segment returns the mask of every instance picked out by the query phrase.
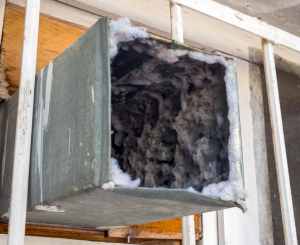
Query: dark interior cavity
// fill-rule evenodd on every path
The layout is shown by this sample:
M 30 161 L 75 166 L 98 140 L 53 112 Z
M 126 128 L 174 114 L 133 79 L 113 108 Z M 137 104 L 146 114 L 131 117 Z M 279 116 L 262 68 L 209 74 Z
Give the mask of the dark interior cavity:
M 227 180 L 229 172 L 227 149 L 229 135 L 228 108 L 226 97 L 226 90 L 224 78 L 226 68 L 219 64 L 209 64 L 191 59 L 186 55 L 181 57 L 177 63 L 167 63 L 145 54 L 136 52 L 128 45 L 125 50 L 121 49 L 112 64 L 112 131 L 112 157 L 116 158 L 122 170 L 130 175 L 132 179 L 141 178 L 141 187 L 192 188 L 200 191 L 209 184 Z

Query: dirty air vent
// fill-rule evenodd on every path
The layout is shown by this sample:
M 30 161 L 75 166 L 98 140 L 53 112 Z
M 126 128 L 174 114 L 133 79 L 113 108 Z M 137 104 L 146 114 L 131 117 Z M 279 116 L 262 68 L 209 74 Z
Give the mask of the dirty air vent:
M 117 45 L 118 51 L 112 55 L 113 42 L 107 18 L 101 19 L 40 72 L 36 75 L 36 80 L 27 218 L 27 222 L 108 229 L 117 226 L 127 226 L 179 217 L 243 205 L 243 171 L 235 63 L 232 59 L 201 52 L 182 44 L 151 36 L 118 41 Z M 0 213 L 1 219 L 5 221 L 9 210 L 16 115 L 17 94 L 0 106 L 0 156 L 4 164 L 1 166 Z
M 229 168 L 227 149 L 229 136 L 228 107 L 226 100 L 226 89 L 224 79 L 225 67 L 220 64 L 209 64 L 184 57 L 175 63 L 166 63 L 155 59 L 151 59 L 112 84 L 112 156 L 116 158 L 122 169 L 135 179 L 140 178 L 141 182 L 140 186 L 146 187 L 187 188 L 192 187 L 198 191 L 202 191 L 203 187 L 209 184 L 228 180 Z

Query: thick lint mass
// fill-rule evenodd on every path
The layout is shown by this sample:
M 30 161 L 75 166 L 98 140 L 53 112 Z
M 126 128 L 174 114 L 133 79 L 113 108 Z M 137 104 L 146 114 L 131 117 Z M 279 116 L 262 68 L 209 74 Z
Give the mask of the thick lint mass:
M 117 161 L 124 172 L 130 175 L 133 180 L 139 178 L 141 181 L 139 186 L 146 187 L 187 188 L 192 187 L 200 193 L 205 186 L 210 184 L 228 180 L 229 171 L 228 152 L 227 146 L 229 137 L 228 106 L 226 98 L 225 67 L 218 63 L 210 64 L 189 58 L 188 55 L 182 55 L 176 63 L 167 63 L 161 60 L 145 55 L 144 61 L 127 74 L 123 74 L 119 71 L 112 72 L 112 131 L 112 155 Z M 128 50 L 131 55 L 137 48 L 125 46 L 121 53 L 122 57 Z
M 239 203 L 245 211 L 247 208 L 244 200 L 249 194 L 247 190 L 242 189 L 242 168 L 241 163 L 242 159 L 240 135 L 238 95 L 234 62 L 222 56 L 207 54 L 203 52 L 185 50 L 181 50 L 182 45 L 171 43 L 149 36 L 144 28 L 132 26 L 127 18 L 121 18 L 109 23 L 110 31 L 109 46 L 111 66 L 112 96 L 112 151 L 110 181 L 101 186 L 106 190 L 119 186 L 128 188 L 142 186 L 166 188 L 180 188 L 197 193 Z

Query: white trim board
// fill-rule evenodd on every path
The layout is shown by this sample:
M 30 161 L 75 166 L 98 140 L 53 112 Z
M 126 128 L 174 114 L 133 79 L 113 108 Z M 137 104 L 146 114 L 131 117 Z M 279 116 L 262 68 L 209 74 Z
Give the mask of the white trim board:
M 20 78 L 17 110 L 18 110 L 16 123 L 15 142 L 13 166 L 11 194 L 10 199 L 8 234 L 8 243 L 11 245 L 23 245 L 24 241 L 26 220 L 27 200 L 29 173 L 29 166 L 31 139 L 33 115 L 34 94 L 35 86 L 36 63 L 39 25 L 40 0 L 27 0 L 24 24 L 23 44 L 22 53 L 21 71 Z
M 267 40 L 262 40 L 262 44 L 264 53 L 264 65 L 266 77 L 266 81 L 268 98 L 271 123 L 276 166 L 278 186 L 280 195 L 281 211 L 282 215 L 283 225 L 285 240 L 286 245 L 298 245 L 293 205 L 290 181 L 286 151 L 281 112 L 277 79 L 275 62 L 273 52 L 273 45 Z
M 294 50 L 300 53 L 300 38 L 296 36 L 282 30 L 257 19 L 257 18 L 246 15 L 228 7 L 215 2 L 211 0 L 200 1 L 190 0 L 173 0 L 178 4 L 197 11 L 201 13 L 209 16 L 218 20 L 236 27 L 251 33 L 265 39 L 270 41 L 274 44 L 283 46 Z
M 102 0 L 61 0 L 57 1 L 49 0 L 41 0 L 41 13 L 59 20 L 88 28 L 103 14 L 113 19 L 123 16 L 128 17 L 134 25 L 146 27 L 150 33 L 167 38 L 171 38 L 170 11 L 170 5 L 168 0 L 127 0 L 125 6 L 123 0 L 116 0 L 112 1 Z M 261 38 L 255 35 L 226 24 L 215 19 L 187 8 L 183 8 L 182 11 L 184 38 L 184 43 L 202 49 L 209 51 L 218 51 L 255 63 L 263 64 L 262 55 L 253 57 L 249 55 L 249 49 L 253 49 L 262 50 L 261 43 Z M 281 46 L 274 46 L 274 53 L 293 63 L 300 65 L 300 53 Z M 25 0 L 8 0 L 8 2 L 19 6 L 25 6 Z

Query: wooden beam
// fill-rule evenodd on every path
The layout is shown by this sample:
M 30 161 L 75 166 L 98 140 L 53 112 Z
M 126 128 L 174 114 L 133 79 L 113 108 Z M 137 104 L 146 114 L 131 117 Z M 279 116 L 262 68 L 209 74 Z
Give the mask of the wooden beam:
M 127 238 L 115 238 L 107 236 L 107 232 L 103 231 L 76 229 L 57 227 L 50 226 L 30 225 L 26 225 L 26 229 L 25 232 L 26 236 L 33 236 L 53 238 L 73 239 L 80 240 L 100 242 L 115 243 L 127 243 Z M 180 245 L 182 241 L 178 240 L 146 239 L 132 238 L 130 241 L 131 244 L 149 244 L 176 245 Z M 8 225 L 4 223 L 0 223 L 0 234 L 8 234 Z
M 26 7 L 24 30 L 21 68 L 20 83 L 20 89 L 18 103 L 18 107 L 15 142 L 13 167 L 12 184 L 9 217 L 8 245 L 24 245 L 26 217 L 29 170 L 29 164 L 31 144 L 32 123 L 35 82 L 38 35 L 40 0 L 27 0 Z
M 170 0 L 170 6 L 171 28 L 172 40 L 173 40 L 184 43 L 183 37 L 183 34 L 182 17 L 181 7 L 172 0 Z M 186 216 L 181 218 L 182 238 L 182 244 L 185 245 L 195 245 L 195 235 L 194 216 L 192 215 L 190 216 Z
M 218 243 L 220 245 L 224 245 L 226 244 L 225 231 L 224 213 L 224 210 L 220 210 L 216 212 L 217 214 L 217 225 L 218 235 L 217 233 Z
M 182 226 L 182 245 L 194 245 L 196 244 L 195 233 L 195 228 L 194 215 L 190 215 L 192 216 L 186 216 L 181 218 Z
M 161 239 L 180 240 L 182 239 L 181 218 L 173 219 L 163 221 L 155 222 L 127 227 L 110 230 L 108 232 L 108 237 L 114 237 L 125 238 L 130 236 L 131 240 L 133 238 L 146 238 Z M 200 241 L 202 231 L 199 225 L 201 221 L 201 215 L 195 215 L 195 239 Z
M 101 241 L 105 240 L 105 232 L 103 231 L 92 231 L 86 230 L 74 229 L 55 227 L 40 226 L 34 225 L 26 225 L 26 229 L 25 234 L 28 236 L 33 236 L 62 238 L 71 239 L 82 240 L 97 241 Z M 8 232 L 8 225 L 4 223 L 0 223 L 0 234 L 7 234 Z
M 296 228 L 295 223 L 293 206 L 292 197 L 288 167 L 285 144 L 283 129 L 281 112 L 280 103 L 277 80 L 275 63 L 273 51 L 273 46 L 270 42 L 266 40 L 262 40 L 263 51 L 264 59 L 264 64 L 266 79 L 267 90 L 272 132 L 274 149 L 277 174 L 280 197 L 281 208 L 284 232 L 285 236 L 285 241 L 286 245 L 294 245 L 298 244 L 297 239 Z
M 200 245 L 225 245 L 221 243 L 218 243 L 218 228 L 217 212 L 219 211 L 211 211 L 213 212 L 204 213 L 202 214 L 203 224 L 203 235 L 202 244 Z
M 172 3 L 172 1 L 170 1 L 170 8 L 171 26 L 171 30 L 172 40 L 175 40 L 183 43 L 183 30 L 182 21 L 181 6 Z
M 211 17 L 246 31 L 265 39 L 270 41 L 274 44 L 283 46 L 294 50 L 300 53 L 300 38 L 266 23 L 257 19 L 258 18 L 251 17 L 228 7 L 220 4 L 211 0 L 172 0 L 173 2 L 185 7 L 192 9 Z
M 171 28 L 172 40 L 173 40 L 184 43 L 183 37 L 183 34 L 182 17 L 181 7 L 172 0 L 170 0 L 170 6 Z M 186 216 L 181 218 L 182 236 L 182 244 L 185 245 L 195 245 L 195 233 L 194 216 L 192 215 L 190 216 Z

